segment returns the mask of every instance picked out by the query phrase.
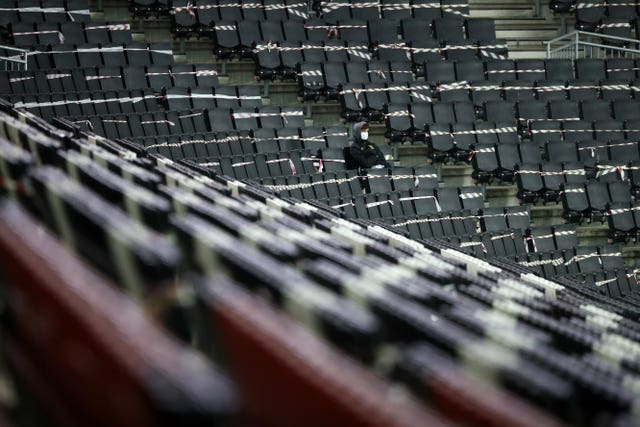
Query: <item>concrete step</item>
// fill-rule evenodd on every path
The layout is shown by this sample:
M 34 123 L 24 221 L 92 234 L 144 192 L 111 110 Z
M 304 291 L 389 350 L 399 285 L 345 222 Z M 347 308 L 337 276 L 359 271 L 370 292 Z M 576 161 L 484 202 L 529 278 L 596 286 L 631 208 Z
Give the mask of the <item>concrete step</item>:
M 524 40 L 522 41 L 513 41 L 508 43 L 509 59 L 531 58 L 542 59 L 546 58 L 546 46 L 543 41 L 537 40 Z
M 508 25 L 504 25 L 496 29 L 496 37 L 499 39 L 503 39 L 511 41 L 530 40 L 537 40 L 544 41 L 552 39 L 559 35 L 558 27 L 550 26 L 531 26 L 529 27 L 517 24 L 510 24 Z
M 547 29 L 557 29 L 557 25 L 551 24 L 543 17 L 535 17 L 532 15 L 528 17 L 515 19 L 505 19 L 501 17 L 497 17 L 494 19 L 496 30 L 506 29 L 507 30 L 515 29 L 528 30 L 536 30 L 544 28 Z
M 91 12 L 91 20 L 97 22 L 105 22 L 109 21 L 114 22 L 123 21 L 123 17 L 130 17 L 129 8 L 129 2 L 126 0 L 89 0 L 89 8 Z
M 546 51 L 542 50 L 535 51 L 533 50 L 512 51 L 510 50 L 508 55 L 509 59 L 546 59 Z
M 511 0 L 507 1 L 493 0 L 469 0 L 470 13 L 479 8 L 486 6 L 506 5 L 510 6 L 521 5 L 531 5 L 535 3 L 530 0 Z
M 534 18 L 535 7 L 527 4 L 512 4 L 508 3 L 503 5 L 480 5 L 469 11 L 472 18 L 493 18 L 497 20 L 528 19 Z

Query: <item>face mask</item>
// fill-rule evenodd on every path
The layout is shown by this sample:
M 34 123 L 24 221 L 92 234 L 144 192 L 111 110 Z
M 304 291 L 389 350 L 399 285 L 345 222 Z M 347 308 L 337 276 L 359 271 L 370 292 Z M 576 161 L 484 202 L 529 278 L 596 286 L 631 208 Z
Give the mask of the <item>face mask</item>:
M 367 139 L 368 141 L 368 132 L 361 132 L 361 139 L 366 141 Z

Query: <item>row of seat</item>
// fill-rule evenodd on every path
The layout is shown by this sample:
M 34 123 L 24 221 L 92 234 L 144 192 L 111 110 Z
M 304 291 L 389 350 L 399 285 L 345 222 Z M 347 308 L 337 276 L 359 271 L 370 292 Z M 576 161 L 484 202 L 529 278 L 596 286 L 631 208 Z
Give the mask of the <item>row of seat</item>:
M 392 228 L 397 229 L 406 229 L 413 239 L 428 239 L 446 236 L 465 235 L 476 233 L 484 233 L 503 232 L 509 230 L 525 230 L 530 224 L 530 213 L 528 207 L 483 208 L 477 211 L 469 210 L 442 212 L 428 212 L 417 215 L 413 213 L 417 210 L 405 205 L 403 209 L 405 215 L 399 215 L 392 218 Z
M 594 141 L 585 140 L 584 142 L 575 143 L 566 141 L 562 142 L 547 142 L 544 146 L 544 158 L 549 161 L 562 162 L 580 162 L 586 167 L 593 167 L 601 164 L 603 169 L 609 166 L 610 169 L 618 165 L 620 166 L 625 165 L 630 161 L 638 161 L 638 146 L 637 141 L 614 141 L 610 142 Z M 598 171 L 596 166 L 596 172 L 603 174 L 610 171 Z
M 160 16 L 169 14 L 171 9 L 172 0 L 129 0 L 129 9 L 133 16 L 138 17 L 146 17 L 151 15 Z
M 370 44 L 375 45 L 397 42 L 399 40 L 406 42 L 422 41 L 430 36 L 435 39 L 452 44 L 469 40 L 477 42 L 496 43 L 495 25 L 492 18 L 474 18 L 466 19 L 451 17 L 427 20 L 410 18 L 399 21 L 380 20 L 376 19 L 367 21 L 355 19 L 340 20 L 335 25 L 331 25 L 327 28 L 329 32 L 333 31 L 336 37 L 345 40 L 368 40 Z M 267 40 L 277 41 L 282 40 L 291 41 L 287 39 L 271 38 Z
M 281 177 L 262 178 L 258 181 L 265 187 L 275 191 L 282 196 L 306 199 L 321 199 L 359 195 L 364 192 L 378 194 L 413 190 L 417 188 L 424 189 L 436 189 L 438 185 L 438 176 L 436 170 L 432 165 L 412 168 L 394 168 L 390 170 L 382 169 L 368 171 L 366 175 L 359 175 L 360 171 L 351 172 L 335 168 L 330 172 L 324 172 L 308 175 L 299 174 Z M 331 153 L 326 150 L 320 150 L 318 160 L 322 159 L 331 161 Z
M 582 72 L 582 74 L 593 78 L 545 78 L 544 68 L 528 69 L 526 77 L 516 71 L 513 61 L 496 60 L 487 62 L 469 61 L 428 61 L 423 64 L 425 81 L 433 90 L 433 95 L 445 100 L 473 99 L 478 105 L 487 100 L 505 99 L 514 101 L 521 100 L 554 100 L 571 99 L 580 101 L 602 98 L 610 100 L 634 98 L 636 90 L 635 76 L 620 73 L 610 78 L 597 72 Z M 359 62 L 349 61 L 346 51 L 339 53 L 344 57 L 339 60 L 311 62 L 311 53 L 306 53 L 304 62 L 300 51 L 287 49 L 278 55 L 277 49 L 264 48 L 258 52 L 258 75 L 263 78 L 272 78 L 276 75 L 283 77 L 292 76 L 293 67 L 298 67 L 299 84 L 308 93 L 307 98 L 326 87 L 330 89 L 341 83 L 362 84 L 394 81 L 398 78 L 411 81 L 416 77 L 407 70 L 416 71 L 414 65 L 409 68 L 406 59 L 398 58 L 394 61 L 379 60 L 370 62 L 368 67 Z M 564 65 L 571 68 L 571 63 L 567 61 Z M 515 80 L 518 75 L 522 80 Z
M 523 256 L 527 254 L 526 240 L 521 229 L 509 229 L 501 231 L 487 232 L 462 236 L 454 236 L 443 238 L 451 243 L 455 242 L 463 248 L 469 248 L 474 255 L 481 258 L 502 258 L 513 255 Z
M 558 59 L 542 60 L 511 60 L 499 59 L 488 61 L 450 61 L 415 59 L 411 62 L 422 67 L 426 82 L 443 94 L 453 91 L 470 91 L 475 94 L 480 91 L 499 91 L 510 97 L 522 95 L 531 97 L 535 96 L 543 98 L 564 98 L 571 96 L 581 99 L 600 96 L 608 98 L 619 97 L 631 97 L 635 91 L 629 84 L 637 79 L 635 62 L 631 59 L 611 59 L 606 61 L 591 59 L 580 59 L 575 61 L 575 65 L 569 60 Z M 264 69 L 280 67 L 291 68 L 302 60 L 302 80 L 306 78 L 304 71 L 317 71 L 309 76 L 327 75 L 322 67 L 306 66 L 305 62 L 326 62 L 316 61 L 310 56 L 313 52 L 305 52 L 303 61 L 297 49 L 286 47 L 281 50 L 279 63 L 269 56 L 265 57 Z M 347 66 L 357 68 L 352 72 L 346 72 L 347 78 L 341 80 L 359 83 L 366 83 L 356 66 L 349 63 Z M 406 60 L 407 53 L 410 49 L 399 49 L 399 56 L 390 58 L 385 56 L 383 60 L 401 61 Z M 346 52 L 342 52 L 340 62 L 358 61 L 358 57 L 347 57 Z M 499 87 L 486 86 L 485 80 L 496 82 Z M 272 52 L 265 47 L 259 52 L 266 51 L 274 55 L 278 50 L 276 46 Z M 527 82 L 537 82 L 535 85 Z
M 640 226 L 640 202 L 635 201 L 631 203 L 612 203 L 606 217 L 609 230 L 609 238 L 614 242 L 623 243 L 632 239 L 637 242 L 639 236 Z
M 433 103 L 423 101 L 410 104 L 388 104 L 384 106 L 384 118 L 386 126 L 385 137 L 394 142 L 403 141 L 408 138 L 415 141 L 424 141 L 430 134 L 430 126 L 438 122 L 441 127 L 451 123 L 458 124 L 472 124 L 477 121 L 475 108 L 471 102 Z
M 636 20 L 638 15 L 637 4 L 628 2 L 618 1 L 608 1 L 602 2 L 590 0 L 551 0 L 549 4 L 550 9 L 557 13 L 567 13 L 572 12 L 575 16 L 575 28 L 579 30 L 593 32 L 599 30 L 606 34 L 612 35 L 620 37 L 631 38 L 631 26 L 629 23 Z
M 531 227 L 524 231 L 527 243 L 528 252 L 538 252 L 542 253 L 559 250 L 571 249 L 578 246 L 577 227 L 575 224 L 561 224 L 559 225 Z
M 518 254 L 518 263 L 529 268 L 531 268 L 543 277 L 555 277 L 576 274 L 613 271 L 624 267 L 624 263 L 621 255 L 621 249 L 619 245 L 608 245 L 599 247 L 593 246 L 579 246 L 575 248 L 566 249 L 547 252 L 542 252 L 523 254 Z
M 622 179 L 616 171 L 617 167 L 605 166 L 599 169 L 606 170 L 606 174 L 598 175 L 597 169 L 589 170 L 582 161 L 560 163 L 556 160 L 543 163 L 528 163 L 524 162 L 518 165 L 515 180 L 518 187 L 518 198 L 525 203 L 535 203 L 538 199 L 547 202 L 558 202 L 565 196 L 564 189 L 568 186 L 584 187 L 585 185 L 596 184 L 593 188 L 603 191 L 602 196 L 607 196 L 607 191 L 601 186 L 611 184 L 618 195 L 618 188 L 624 199 L 632 197 L 630 182 Z
M 336 99 L 340 95 L 349 94 L 347 89 L 342 93 L 342 86 L 347 84 L 354 85 L 360 85 L 371 82 L 376 83 L 412 83 L 415 79 L 410 64 L 406 62 L 371 61 L 367 63 L 363 62 L 350 62 L 333 61 L 322 63 L 304 62 L 299 67 L 299 78 L 300 96 L 304 99 L 315 99 L 321 95 L 328 99 Z M 364 93 L 358 91 L 358 86 L 348 88 L 353 92 Z
M 195 158 L 191 160 L 200 166 L 240 180 L 247 179 L 255 179 L 265 177 L 275 177 L 302 174 L 311 174 L 316 172 L 316 157 L 308 150 L 303 149 L 287 152 L 251 154 L 205 158 Z
M 588 179 L 596 179 L 605 182 L 635 178 L 633 167 L 627 166 L 630 161 L 637 162 L 640 158 L 637 142 L 614 142 L 606 143 L 589 141 L 581 143 L 553 142 L 544 144 L 544 151 L 540 153 L 537 146 L 528 142 L 517 144 L 478 144 L 471 146 L 460 145 L 453 147 L 445 141 L 436 147 L 446 151 L 436 151 L 433 147 L 430 156 L 440 162 L 444 156 L 457 160 L 464 160 L 464 155 L 468 154 L 473 170 L 473 178 L 480 182 L 489 182 L 496 178 L 503 182 L 513 182 L 514 171 L 535 175 L 517 181 L 524 201 L 535 202 L 542 186 L 545 201 L 552 201 L 559 185 L 565 182 L 581 182 Z M 529 166 L 540 162 L 540 171 Z M 526 163 L 526 168 L 522 169 Z
M 274 191 L 279 195 L 285 197 L 292 197 L 302 200 L 314 200 L 337 196 L 344 197 L 352 197 L 358 195 L 362 195 L 363 191 L 361 183 L 361 177 L 357 171 L 340 170 L 336 170 L 332 172 L 320 172 L 307 175 L 301 174 L 292 175 L 277 177 L 263 177 L 256 181 L 266 188 Z
M 432 214 L 458 212 L 464 210 L 469 211 L 467 220 L 475 224 L 477 219 L 472 213 L 484 208 L 485 199 L 483 194 L 477 187 L 470 186 L 466 187 L 420 188 L 409 190 L 396 191 L 384 193 L 370 193 L 358 198 L 338 198 L 336 194 L 325 200 L 328 205 L 344 211 L 349 218 L 359 218 L 368 219 L 389 218 L 396 222 L 410 222 L 415 221 L 420 222 L 425 215 Z
M 611 182 L 607 183 L 597 182 L 589 182 L 586 184 L 567 184 L 562 188 L 561 199 L 563 210 L 563 218 L 571 222 L 580 222 L 585 219 L 602 222 L 606 219 L 606 215 L 612 204 L 629 204 L 632 200 L 630 185 L 626 182 Z
M 502 100 L 488 101 L 484 102 L 484 114 L 487 120 L 492 120 L 498 113 L 503 121 L 508 119 L 514 112 L 518 121 L 525 124 L 537 121 L 558 120 L 566 121 L 583 120 L 587 121 L 613 119 L 618 121 L 633 120 L 637 119 L 640 108 L 640 100 L 625 100 L 587 100 L 583 101 L 565 100 L 554 100 L 548 101 L 540 100 L 520 101 L 516 102 Z
M 566 86 L 558 84 L 531 86 L 520 86 L 518 82 L 505 82 L 504 86 L 492 84 L 485 84 L 474 86 L 463 84 L 440 85 L 434 90 L 420 82 L 412 82 L 408 84 L 382 83 L 348 83 L 340 84 L 328 78 L 344 78 L 332 69 L 326 69 L 332 72 L 322 86 L 320 78 L 302 77 L 306 85 L 316 84 L 320 89 L 313 89 L 307 85 L 300 89 L 300 96 L 304 99 L 317 99 L 322 93 L 329 100 L 337 95 L 342 107 L 342 117 L 349 121 L 355 121 L 365 118 L 370 121 L 381 121 L 381 113 L 386 105 L 394 103 L 408 103 L 413 101 L 472 102 L 475 106 L 480 107 L 487 102 L 500 101 L 517 102 L 522 106 L 531 101 L 538 101 L 538 105 L 543 106 L 547 103 L 553 103 L 553 112 L 551 105 L 549 114 L 558 115 L 557 111 L 565 101 L 570 101 L 565 105 L 578 102 L 586 103 L 585 114 L 589 117 L 595 116 L 601 112 L 605 114 L 601 119 L 608 118 L 612 112 L 606 113 L 608 103 L 631 100 L 636 91 L 635 87 L 627 84 L 601 85 L 590 82 L 575 82 Z M 536 136 L 543 139 L 547 130 L 551 133 L 557 128 L 556 136 L 560 136 L 561 122 L 540 121 L 529 123 L 536 128 Z M 621 111 L 626 107 L 618 106 L 616 110 Z M 358 67 L 351 67 L 350 71 L 354 71 Z M 394 74 L 393 70 L 384 76 Z M 580 115 L 568 118 L 574 119 Z M 537 119 L 543 118 L 538 115 Z
M 418 217 L 413 216 L 403 217 L 402 216 L 391 218 L 391 221 L 395 223 L 392 226 L 394 230 L 407 230 L 412 239 L 420 240 L 421 239 L 431 241 L 445 236 L 464 235 L 480 232 L 477 228 L 478 223 L 476 214 L 469 210 L 461 210 L 463 211 L 446 212 L 423 214 Z
M 56 117 L 79 116 L 91 116 L 105 114 L 121 114 L 153 112 L 160 110 L 160 104 L 152 90 L 148 90 L 90 92 L 46 94 L 40 95 L 14 95 L 6 98 L 18 108 L 22 108 L 35 114 L 49 121 Z
M 210 35 L 221 22 L 228 21 L 256 21 L 261 23 L 281 21 L 287 25 L 301 22 L 309 18 L 308 8 L 306 3 L 295 0 L 262 0 L 258 2 L 245 2 L 213 1 L 201 0 L 194 2 L 183 0 L 173 1 L 171 12 L 172 20 L 172 31 L 176 37 L 189 37 L 195 33 L 200 37 Z M 273 38 L 266 37 L 267 41 Z
M 557 12 L 567 12 L 571 10 L 584 9 L 597 9 L 590 12 L 595 16 L 602 16 L 601 13 L 606 12 L 606 16 L 618 18 L 632 18 L 638 15 L 637 10 L 637 4 L 614 0 L 610 0 L 603 2 L 596 2 L 588 0 L 558 0 L 555 2 L 550 2 L 550 8 Z
M 249 19 L 268 19 L 273 18 L 280 19 L 284 16 L 283 9 L 287 11 L 286 17 L 296 19 L 303 18 L 307 13 L 307 5 L 301 5 L 292 0 L 283 2 L 264 0 L 258 3 L 242 3 L 220 0 L 198 0 L 193 3 L 189 3 L 182 0 L 173 1 L 167 0 L 131 0 L 130 9 L 135 16 L 161 15 L 176 14 L 186 11 L 192 12 L 197 18 L 197 23 L 204 26 L 208 25 L 213 21 L 232 18 L 236 20 Z M 341 19 L 349 18 L 360 19 L 379 19 L 396 20 L 405 19 L 410 17 L 430 19 L 451 16 L 459 16 L 468 17 L 468 3 L 464 2 L 446 0 L 438 2 L 422 0 L 416 0 L 403 2 L 384 0 L 377 2 L 366 2 L 354 1 L 338 5 L 313 1 L 312 10 L 332 22 Z
M 0 71 L 0 94 L 24 94 L 95 91 L 118 90 L 142 90 L 150 88 L 157 92 L 174 87 L 194 88 L 199 87 L 217 88 L 219 86 L 218 73 L 214 66 L 207 64 L 177 64 L 173 65 L 154 65 L 142 66 L 67 68 L 47 70 L 9 71 Z
M 3 2 L 3 12 L 0 16 L 0 27 L 6 31 L 11 24 L 20 23 L 39 23 L 50 22 L 63 23 L 71 21 L 84 22 L 90 22 L 90 13 L 88 0 L 7 0 Z
M 254 57 L 258 65 L 258 77 L 262 73 L 272 70 L 284 69 L 278 77 L 285 79 L 295 78 L 287 70 L 295 68 L 298 64 L 303 67 L 308 63 L 340 62 L 348 65 L 352 62 L 370 61 L 374 56 L 381 61 L 410 64 L 413 71 L 420 74 L 425 61 L 440 62 L 445 57 L 467 64 L 474 72 L 483 67 L 479 58 L 491 59 L 504 57 L 506 50 L 506 44 L 485 44 L 473 42 L 459 42 L 455 44 L 445 44 L 432 40 L 425 40 L 409 43 L 394 43 L 380 44 L 371 51 L 365 42 L 353 42 L 336 40 L 324 42 L 298 42 L 260 43 L 250 50 L 244 47 L 240 47 L 232 41 L 227 47 L 218 47 L 215 54 L 221 58 L 236 55 L 244 56 L 247 51 L 250 57 Z
M 569 228 L 555 231 L 550 228 L 538 230 L 534 228 L 525 230 L 517 229 L 510 229 L 464 235 L 452 235 L 446 234 L 438 239 L 457 244 L 463 248 L 470 250 L 474 256 L 491 259 L 496 257 L 513 260 L 542 277 L 551 278 L 598 272 L 604 273 L 616 270 L 624 267 L 620 245 L 598 247 L 569 245 L 575 238 L 575 229 Z M 539 248 L 535 249 L 537 244 L 551 238 L 557 234 L 561 236 L 563 248 L 546 250 Z M 547 235 L 536 235 L 538 231 L 551 233 Z
M 626 120 L 600 119 L 595 120 L 545 121 L 539 121 L 530 123 L 528 133 L 531 140 L 539 144 L 546 142 L 566 141 L 570 142 L 593 141 L 610 142 L 635 141 L 640 136 L 638 132 L 640 124 L 638 120 L 630 119 Z
M 542 81 L 546 80 L 562 82 L 577 80 L 593 81 L 597 82 L 610 80 L 630 81 L 640 77 L 637 73 L 638 68 L 635 60 L 631 58 L 611 58 L 603 59 L 583 58 L 575 59 L 551 59 L 497 59 L 480 64 L 466 61 L 435 61 L 425 65 L 425 79 L 434 84 L 439 83 L 466 82 L 473 83 L 487 79 L 493 81 L 511 81 L 515 80 L 530 81 Z
M 472 103 L 467 101 L 445 102 L 415 102 L 411 104 L 388 104 L 383 107 L 386 129 L 386 136 L 393 141 L 402 141 L 406 139 L 422 140 L 424 135 L 430 133 L 429 129 L 432 123 L 440 127 L 453 123 L 464 123 L 471 124 L 479 120 L 507 123 L 511 126 L 518 124 L 527 128 L 536 122 L 561 121 L 568 122 L 586 120 L 585 128 L 590 129 L 590 120 L 607 120 L 614 118 L 618 121 L 635 120 L 640 113 L 640 100 L 618 100 L 611 102 L 603 100 L 585 101 L 558 100 L 546 102 L 537 100 L 516 102 L 501 100 L 485 101 L 482 111 L 478 111 Z
M 434 124 L 430 126 L 426 143 L 429 149 L 427 156 L 435 163 L 442 163 L 450 161 L 472 163 L 475 169 L 479 167 L 486 155 L 496 156 L 497 160 L 496 166 L 500 172 L 499 176 L 502 181 L 511 181 L 515 166 L 523 161 L 535 161 L 535 159 L 542 159 L 538 147 L 527 142 L 520 142 L 516 132 L 516 128 L 507 123 L 480 122 L 476 124 L 460 124 L 446 125 Z
M 343 148 L 348 146 L 348 136 L 344 127 L 336 126 L 334 127 L 309 127 L 296 129 L 292 128 L 273 129 L 261 128 L 250 131 L 237 131 L 210 133 L 182 134 L 173 136 L 132 137 L 127 140 L 144 147 L 147 152 L 161 154 L 166 157 L 176 161 L 186 158 L 203 157 L 213 157 L 259 153 L 271 153 L 306 149 L 313 153 L 326 148 Z
M 37 23 L 37 24 L 21 22 L 12 23 L 9 30 L 10 43 L 20 47 L 27 47 L 41 45 L 71 44 L 76 45 L 87 43 L 100 44 L 115 43 L 119 44 L 132 42 L 131 25 L 127 23 L 85 23 L 72 21 L 64 23 L 50 22 Z
M 241 58 L 251 58 L 255 50 L 273 50 L 277 52 L 283 52 L 283 62 L 289 61 L 287 52 L 303 49 L 321 49 L 323 45 L 333 47 L 333 51 L 340 50 L 333 46 L 361 46 L 361 50 L 365 51 L 361 56 L 360 60 L 369 58 L 371 52 L 378 52 L 379 56 L 387 56 L 411 58 L 414 63 L 419 64 L 427 60 L 438 60 L 445 57 L 451 60 L 474 60 L 480 57 L 495 58 L 506 58 L 506 45 L 505 41 L 461 40 L 441 41 L 437 39 L 428 37 L 417 38 L 412 41 L 399 40 L 397 36 L 389 36 L 387 32 L 381 32 L 384 36 L 376 34 L 369 36 L 377 38 L 372 42 L 369 37 L 362 39 L 332 39 L 328 37 L 324 37 L 319 40 L 298 41 L 299 37 L 292 36 L 291 40 L 283 35 L 278 39 L 274 40 L 260 34 L 259 29 L 250 21 L 228 22 L 224 21 L 214 27 L 212 35 L 215 44 L 214 53 L 219 59 L 227 59 L 235 56 Z M 267 21 L 271 27 L 278 24 L 271 21 Z M 377 24 L 373 27 L 378 31 L 382 31 Z M 279 31 L 275 29 L 272 33 Z
M 290 185 L 303 187 L 308 184 L 308 179 L 304 182 L 299 181 L 298 175 L 319 172 L 340 172 L 358 167 L 350 161 L 349 151 L 347 146 L 319 148 L 315 152 L 309 149 L 301 148 L 285 151 L 262 150 L 258 149 L 260 142 L 250 139 L 245 139 L 245 143 L 239 143 L 242 154 L 227 156 L 223 155 L 206 157 L 185 158 L 185 160 L 213 171 L 217 171 L 237 179 L 257 179 L 265 177 L 276 177 L 292 175 L 296 176 L 296 182 Z M 387 148 L 385 155 L 391 160 L 391 150 Z M 297 130 L 293 129 L 289 134 L 295 138 Z
M 177 87 L 170 88 L 162 92 L 163 101 L 167 110 L 183 110 L 196 108 L 229 108 L 233 109 L 244 108 L 254 108 L 262 106 L 262 100 L 259 86 L 220 86 L 216 88 L 198 86 L 192 89 Z
M 316 0 L 313 8 L 319 12 L 323 18 L 329 22 L 334 23 L 343 19 L 373 19 L 398 20 L 412 18 L 432 20 L 442 17 L 469 17 L 469 4 L 465 1 L 442 0 L 438 1 L 418 0 L 403 1 L 391 0 L 384 0 L 372 2 L 365 2 L 354 0 L 336 3 L 324 0 Z
M 457 18 L 441 18 L 431 21 L 411 18 L 400 21 L 373 19 L 368 20 L 352 19 L 341 20 L 332 24 L 320 19 L 290 20 L 285 18 L 261 20 L 259 18 L 245 19 L 234 18 L 211 21 L 207 24 L 200 24 L 196 16 L 186 10 L 175 16 L 176 36 L 188 36 L 192 31 L 197 31 L 199 35 L 206 31 L 217 37 L 218 27 L 225 25 L 239 25 L 243 22 L 253 22 L 253 31 L 249 34 L 242 33 L 239 37 L 256 42 L 293 42 L 326 41 L 333 39 L 348 41 L 368 42 L 372 46 L 388 43 L 394 43 L 400 40 L 407 42 L 420 41 L 430 37 L 451 44 L 468 40 L 495 43 L 496 39 L 493 20 L 486 18 L 461 19 Z M 199 27 L 205 25 L 206 28 Z
M 136 66 L 163 65 L 167 66 L 173 64 L 173 53 L 169 44 L 164 42 L 151 43 L 131 42 L 126 44 L 114 43 L 90 44 L 61 44 L 50 46 L 37 46 L 27 53 L 28 69 L 62 69 L 80 67 L 113 66 L 121 66 L 132 65 Z
M 276 107 L 267 106 L 256 108 L 239 108 L 234 110 L 223 108 L 197 109 L 181 111 L 168 111 L 153 113 L 138 113 L 119 116 L 74 116 L 69 119 L 85 129 L 89 129 L 98 134 L 111 139 L 191 133 L 222 132 L 249 130 L 260 128 L 271 128 L 275 129 L 290 128 L 296 129 L 304 127 L 304 119 L 301 109 L 294 107 Z
M 630 301 L 636 301 L 636 291 L 639 284 L 637 273 L 634 269 L 628 268 L 621 268 L 614 270 L 609 270 L 602 272 L 598 272 L 570 275 L 566 276 L 582 284 L 598 291 L 612 298 L 624 298 Z
M 443 100 L 466 100 L 470 99 L 479 104 L 486 100 L 503 99 L 513 101 L 541 100 L 546 101 L 567 99 L 577 101 L 601 99 L 610 100 L 621 100 L 634 98 L 638 90 L 638 81 L 608 80 L 599 82 L 586 80 L 573 80 L 568 82 L 547 80 L 532 82 L 523 82 L 516 80 L 507 80 L 499 83 L 483 82 L 476 84 L 455 83 L 447 84 L 438 84 L 434 89 L 434 95 Z

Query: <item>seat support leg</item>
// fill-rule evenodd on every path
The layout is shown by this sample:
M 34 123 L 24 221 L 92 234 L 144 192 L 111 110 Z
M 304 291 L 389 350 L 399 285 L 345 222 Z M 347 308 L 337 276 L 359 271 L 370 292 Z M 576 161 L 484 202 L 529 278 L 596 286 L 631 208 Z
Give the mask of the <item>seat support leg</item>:
M 268 98 L 269 98 L 270 80 L 264 80 L 263 91 L 263 97 Z

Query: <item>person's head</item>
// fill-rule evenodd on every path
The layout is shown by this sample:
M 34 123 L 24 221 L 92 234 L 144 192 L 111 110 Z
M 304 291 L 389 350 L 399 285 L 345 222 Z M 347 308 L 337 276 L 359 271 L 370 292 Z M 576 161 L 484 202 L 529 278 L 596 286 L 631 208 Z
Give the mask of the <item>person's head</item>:
M 369 125 L 368 123 L 363 121 L 364 122 L 359 122 L 355 124 L 354 125 L 353 129 L 354 133 L 354 137 L 356 141 L 366 141 L 368 140 L 369 132 Z

